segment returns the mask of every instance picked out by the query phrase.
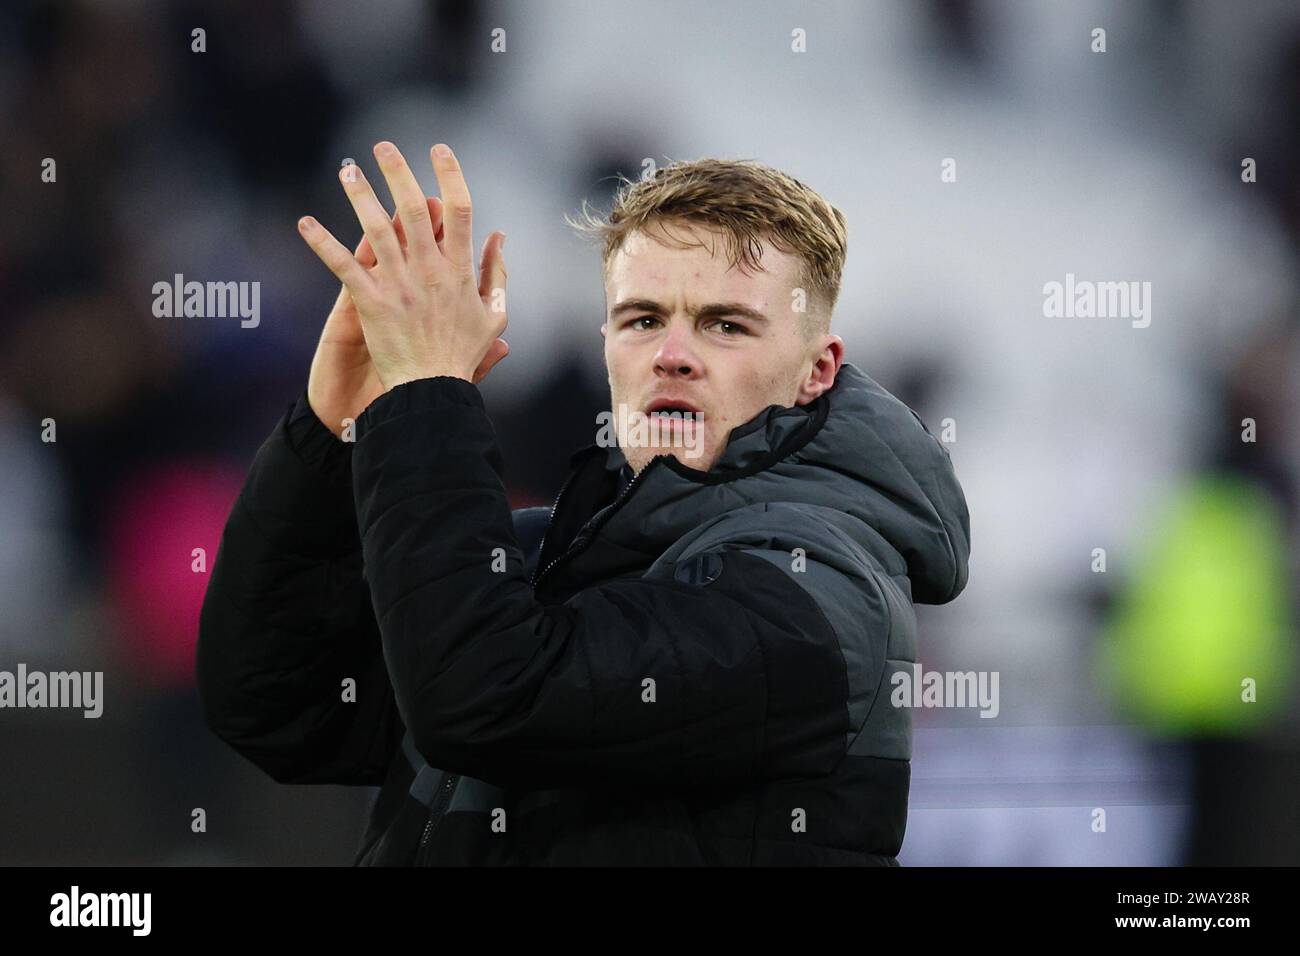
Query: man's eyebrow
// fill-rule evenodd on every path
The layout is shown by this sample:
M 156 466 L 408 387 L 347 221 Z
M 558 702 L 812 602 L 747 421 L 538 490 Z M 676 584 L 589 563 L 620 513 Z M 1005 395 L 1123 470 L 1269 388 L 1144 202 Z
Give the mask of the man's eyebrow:
M 743 304 L 742 303 L 711 303 L 688 310 L 694 318 L 714 317 L 726 315 L 740 316 L 752 321 L 765 323 L 769 321 L 765 314 Z M 610 319 L 629 312 L 649 313 L 662 316 L 668 314 L 669 309 L 654 300 L 634 298 L 623 300 L 610 309 Z

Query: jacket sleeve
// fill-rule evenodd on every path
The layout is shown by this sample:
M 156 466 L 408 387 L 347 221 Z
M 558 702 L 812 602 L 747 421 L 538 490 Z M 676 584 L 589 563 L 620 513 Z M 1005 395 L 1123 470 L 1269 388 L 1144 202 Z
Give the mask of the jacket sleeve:
M 837 635 L 816 601 L 771 561 L 723 541 L 675 568 L 589 587 L 562 605 L 544 605 L 534 597 L 512 529 L 501 479 L 501 457 L 477 387 L 462 379 L 438 377 L 407 382 L 377 399 L 359 419 L 353 464 L 358 520 L 376 615 L 398 707 L 420 753 L 430 764 L 500 785 L 539 788 L 612 785 L 677 788 L 830 773 L 846 753 L 850 732 L 847 667 Z M 884 619 L 861 621 L 863 633 L 883 646 Z
M 351 444 L 338 440 L 314 415 L 304 393 L 282 418 L 258 452 L 225 527 L 201 612 L 196 663 L 198 689 L 207 724 L 221 738 L 280 783 L 380 784 L 403 731 L 382 657 L 382 649 L 365 580 L 351 485 Z M 344 693 L 347 679 L 355 680 L 355 694 Z

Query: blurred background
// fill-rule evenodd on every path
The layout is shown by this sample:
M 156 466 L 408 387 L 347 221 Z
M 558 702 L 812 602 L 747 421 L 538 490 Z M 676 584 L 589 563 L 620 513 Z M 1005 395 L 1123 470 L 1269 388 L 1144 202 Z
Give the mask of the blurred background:
M 574 237 L 562 219 L 585 199 L 605 210 L 620 175 L 699 156 L 759 159 L 806 182 L 847 214 L 850 252 L 833 326 L 855 362 L 947 435 L 973 518 L 970 587 L 953 605 L 921 609 L 923 667 L 1000 672 L 1000 712 L 917 710 L 906 865 L 1300 863 L 1300 707 L 1295 676 L 1300 422 L 1297 256 L 1300 248 L 1300 7 L 1293 2 L 1081 2 L 941 0 L 800 3 L 613 0 L 461 0 L 9 3 L 0 8 L 0 508 L 0 669 L 104 670 L 104 712 L 0 710 L 0 864 L 348 864 L 364 824 L 369 790 L 274 784 L 205 729 L 193 684 L 194 639 L 207 574 L 190 570 L 193 547 L 214 559 L 222 527 L 256 449 L 301 390 L 336 284 L 295 232 L 309 211 L 352 245 L 360 232 L 335 175 L 352 158 L 377 182 L 370 146 L 389 138 L 412 158 L 442 140 L 456 148 L 475 198 L 476 248 L 494 228 L 510 234 L 511 354 L 481 386 L 503 446 L 514 505 L 549 504 L 609 398 L 599 331 L 604 305 L 598 250 Z M 154 317 L 152 285 L 186 279 L 261 282 L 261 319 Z M 1151 282 L 1150 320 L 1044 317 L 1044 285 L 1079 279 Z M 190 832 L 193 808 L 206 809 L 207 833 Z M 412 161 L 427 193 L 437 193 L 432 171 Z M 42 441 L 43 419 L 55 419 L 57 441 Z M 1255 681 L 1256 701 L 1242 703 L 1242 679 Z

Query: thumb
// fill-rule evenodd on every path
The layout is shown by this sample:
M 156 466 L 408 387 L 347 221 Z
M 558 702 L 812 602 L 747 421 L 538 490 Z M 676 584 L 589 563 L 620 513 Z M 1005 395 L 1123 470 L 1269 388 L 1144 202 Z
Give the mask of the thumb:
M 485 305 L 492 314 L 500 316 L 502 323 L 506 321 L 505 293 L 507 276 L 502 249 L 505 241 L 505 233 L 494 232 L 485 242 L 482 250 L 480 268 L 479 294 Z
M 472 381 L 475 385 L 484 378 L 496 364 L 509 354 L 509 346 L 504 339 L 497 338 L 492 344 L 472 376 Z

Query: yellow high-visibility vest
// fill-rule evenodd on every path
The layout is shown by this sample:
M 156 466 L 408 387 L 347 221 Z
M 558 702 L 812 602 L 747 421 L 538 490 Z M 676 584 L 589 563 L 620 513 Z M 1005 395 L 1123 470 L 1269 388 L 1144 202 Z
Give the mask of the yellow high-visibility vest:
M 1273 498 L 1253 483 L 1230 475 L 1206 474 L 1176 492 L 1128 578 L 1114 617 L 1104 629 L 1098 660 L 1098 673 L 1118 715 L 1149 726 L 1156 734 L 1237 733 L 1261 727 L 1290 698 L 1295 642 L 1283 517 Z

